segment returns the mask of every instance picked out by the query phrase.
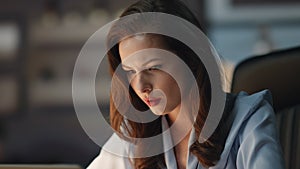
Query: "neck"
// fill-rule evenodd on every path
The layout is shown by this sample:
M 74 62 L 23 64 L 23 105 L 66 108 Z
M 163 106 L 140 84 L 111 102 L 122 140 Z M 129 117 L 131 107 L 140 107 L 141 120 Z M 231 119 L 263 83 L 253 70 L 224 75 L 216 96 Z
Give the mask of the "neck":
M 179 133 L 177 132 L 181 132 L 186 133 L 183 135 L 185 135 L 190 131 L 193 126 L 193 117 L 191 114 L 189 109 L 184 106 L 181 106 L 184 104 L 179 104 L 175 109 L 168 113 L 167 118 L 167 120 L 169 124 L 170 127 L 171 125 L 171 132 L 175 132 L 178 136 Z
M 174 145 L 175 145 L 174 150 L 177 166 L 178 169 L 185 169 L 187 164 L 188 148 L 188 144 L 192 126 L 192 121 L 188 116 L 188 111 L 187 111 L 182 108 L 181 113 L 180 112 L 180 108 L 179 106 L 179 110 L 168 113 L 167 119 L 170 127 L 171 127 L 171 135 Z
M 189 110 L 179 105 L 178 107 L 171 112 L 168 113 L 167 118 L 170 127 L 171 135 L 173 142 L 175 146 L 175 154 L 177 165 L 179 169 L 183 169 L 186 168 L 187 157 L 188 153 L 188 144 L 191 131 L 193 125 L 193 121 L 190 114 L 189 115 Z
M 175 146 L 175 154 L 176 162 L 178 167 L 176 168 L 181 169 L 185 169 L 187 165 L 187 161 L 188 151 L 189 151 L 188 148 L 188 144 L 190 132 L 180 143 Z

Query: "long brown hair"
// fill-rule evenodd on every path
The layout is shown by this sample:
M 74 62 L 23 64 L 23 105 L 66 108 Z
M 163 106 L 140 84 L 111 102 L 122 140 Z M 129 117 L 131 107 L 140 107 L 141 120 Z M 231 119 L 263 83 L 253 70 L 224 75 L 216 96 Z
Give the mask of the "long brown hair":
M 194 52 L 187 46 L 181 42 L 173 38 L 162 35 L 160 35 L 165 42 L 169 50 L 173 52 L 186 63 L 195 77 L 199 91 L 200 100 L 198 112 L 194 126 L 197 139 L 200 135 L 201 131 L 208 114 L 211 102 L 211 85 L 209 77 L 204 65 Z M 225 141 L 230 127 L 227 122 L 227 114 L 224 114 L 217 128 L 210 138 L 203 143 L 196 141 L 191 145 L 190 150 L 198 159 L 201 164 L 207 167 L 214 166 L 219 159 L 224 147 Z M 137 138 L 142 138 L 154 136 L 160 134 L 162 131 L 160 118 L 148 123 L 138 123 L 124 118 L 122 114 L 117 110 L 120 105 L 116 105 L 111 96 L 116 93 L 111 93 L 110 106 L 110 119 L 111 125 L 120 135 L 122 137 L 126 138 L 126 136 Z M 180 17 L 192 23 L 201 29 L 199 22 L 186 6 L 178 0 L 141 0 L 129 7 L 122 13 L 121 17 L 123 17 L 131 14 L 147 12 L 158 12 L 170 14 Z M 118 85 L 113 87 L 118 88 L 117 91 L 120 99 L 126 100 L 127 96 L 129 96 L 129 100 L 136 109 L 143 111 L 148 109 L 147 105 L 138 97 L 126 79 L 122 74 L 116 74 L 118 81 Z M 132 159 L 133 165 L 136 169 L 161 168 L 165 166 L 163 154 L 160 154 L 155 156 L 142 158 L 136 158 Z M 115 44 L 108 52 L 108 56 L 111 75 L 114 75 L 118 66 L 120 65 L 121 61 L 119 53 L 119 45 Z M 124 30 L 116 29 L 112 28 L 108 36 L 108 46 L 117 38 L 120 42 L 124 35 Z M 129 85 L 129 90 L 125 87 Z

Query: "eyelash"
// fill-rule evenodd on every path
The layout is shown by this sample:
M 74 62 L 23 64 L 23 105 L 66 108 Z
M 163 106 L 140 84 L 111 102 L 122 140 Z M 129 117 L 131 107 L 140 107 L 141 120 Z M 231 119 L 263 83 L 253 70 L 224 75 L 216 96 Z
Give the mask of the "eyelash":
M 151 71 L 160 70 L 162 66 L 160 65 L 157 65 L 153 66 L 145 70 Z M 136 72 L 137 71 L 131 70 L 124 70 L 126 74 L 132 74 Z
M 132 74 L 136 72 L 133 70 L 124 70 L 126 74 Z
M 153 66 L 147 69 L 150 71 L 157 70 L 161 69 L 161 65 L 157 65 Z

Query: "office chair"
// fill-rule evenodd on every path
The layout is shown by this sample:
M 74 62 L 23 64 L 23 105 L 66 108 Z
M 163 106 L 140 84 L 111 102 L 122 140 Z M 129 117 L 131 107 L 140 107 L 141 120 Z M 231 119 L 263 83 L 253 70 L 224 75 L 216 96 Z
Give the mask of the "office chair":
M 240 91 L 245 91 L 250 94 L 251 94 L 264 89 L 268 89 L 271 91 L 273 98 L 273 104 L 277 119 L 280 139 L 283 150 L 286 166 L 287 169 L 300 169 L 300 163 L 299 159 L 300 155 L 300 47 L 287 49 L 270 53 L 252 58 L 247 59 L 239 63 L 236 67 L 234 71 L 231 86 L 231 93 L 237 93 Z

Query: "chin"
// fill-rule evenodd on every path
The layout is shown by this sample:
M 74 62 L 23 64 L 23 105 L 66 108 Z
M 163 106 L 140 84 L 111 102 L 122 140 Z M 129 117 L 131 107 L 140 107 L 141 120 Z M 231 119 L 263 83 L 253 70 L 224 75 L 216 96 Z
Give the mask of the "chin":
M 150 108 L 150 109 L 153 113 L 154 114 L 158 116 L 161 116 L 169 114 L 167 113 L 169 112 L 159 110 L 159 109 Z

